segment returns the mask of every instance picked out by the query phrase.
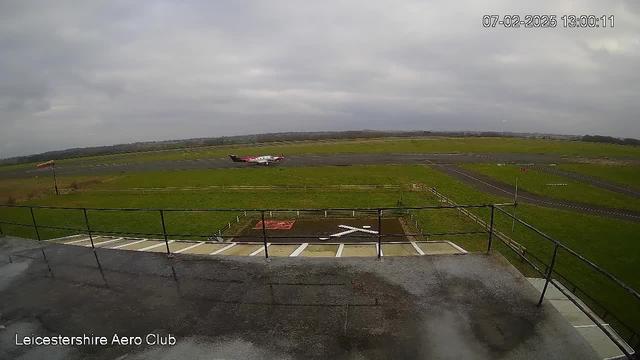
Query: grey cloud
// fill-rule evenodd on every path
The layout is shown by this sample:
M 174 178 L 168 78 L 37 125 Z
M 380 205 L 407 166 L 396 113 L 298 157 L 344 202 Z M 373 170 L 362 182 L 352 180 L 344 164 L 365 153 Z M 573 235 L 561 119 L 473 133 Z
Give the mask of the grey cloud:
M 640 76 L 635 69 L 640 61 L 640 9 L 635 1 L 576 0 L 570 8 L 551 0 L 520 4 L 505 0 L 453 2 L 415 1 L 342 1 L 302 2 L 290 0 L 191 1 L 193 2 L 141 1 L 70 2 L 11 1 L 0 4 L 0 143 L 0 158 L 62 148 L 150 140 L 296 130 L 401 129 L 531 131 L 640 137 L 638 93 Z M 503 14 L 506 8 L 511 13 L 563 14 L 571 12 L 616 15 L 616 28 L 594 29 L 484 29 L 481 24 L 482 14 Z

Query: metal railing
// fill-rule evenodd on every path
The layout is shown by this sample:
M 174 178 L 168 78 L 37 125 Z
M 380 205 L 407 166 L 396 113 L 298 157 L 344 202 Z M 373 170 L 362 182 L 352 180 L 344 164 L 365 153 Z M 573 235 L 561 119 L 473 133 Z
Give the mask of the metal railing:
M 259 215 L 262 223 L 262 242 L 264 246 L 265 257 L 268 258 L 268 244 L 273 243 L 273 239 L 318 239 L 318 235 L 278 235 L 268 234 L 265 228 L 265 216 L 294 213 L 298 215 L 320 214 L 325 217 L 339 215 L 354 215 L 377 217 L 378 223 L 377 234 L 365 235 L 349 235 L 349 238 L 358 238 L 373 239 L 378 248 L 377 258 L 381 258 L 381 247 L 382 239 L 392 237 L 400 238 L 415 237 L 491 234 L 493 229 L 484 229 L 480 231 L 468 231 L 431 233 L 425 232 L 421 229 L 420 233 L 383 233 L 382 224 L 382 218 L 386 215 L 394 215 L 405 214 L 413 210 L 428 210 L 470 208 L 494 208 L 494 204 L 444 206 L 401 207 L 357 208 L 294 209 L 172 209 L 150 208 L 88 208 L 45 206 L 35 206 L 2 204 L 1 207 L 29 209 L 32 223 L 28 224 L 5 221 L 0 221 L 0 224 L 15 226 L 32 227 L 35 231 L 37 240 L 42 240 L 40 229 L 62 230 L 77 232 L 87 232 L 91 245 L 95 249 L 93 239 L 94 235 L 99 234 L 146 236 L 152 236 L 164 239 L 168 255 L 171 255 L 169 244 L 169 237 L 211 238 L 212 234 L 182 234 L 168 233 L 165 221 L 165 213 L 192 213 L 197 212 L 240 213 L 244 216 L 253 215 Z M 87 211 L 126 212 L 157 212 L 162 226 L 162 233 L 152 232 L 139 232 L 98 229 L 92 228 Z M 33 209 L 47 209 L 81 211 L 83 215 L 85 228 L 76 228 L 38 224 Z M 215 236 L 225 239 L 256 239 L 256 235 L 224 235 L 220 229 Z M 325 242 L 304 242 L 310 244 L 328 244 Z M 303 244 L 300 242 L 286 242 L 286 244 Z M 338 238 L 329 234 L 327 238 Z M 236 221 L 239 222 L 239 215 L 236 215 Z M 229 222 L 229 228 L 233 225 Z M 506 206 L 511 204 L 500 204 Z M 0 235 L 2 231 L 0 226 Z
M 166 232 L 165 213 L 185 213 L 204 212 L 229 213 L 259 215 L 262 226 L 261 242 L 264 249 L 265 258 L 269 258 L 268 248 L 274 239 L 318 239 L 318 235 L 295 235 L 291 236 L 267 234 L 265 216 L 273 216 L 274 213 L 279 214 L 293 213 L 322 214 L 326 217 L 330 214 L 365 214 L 377 218 L 378 229 L 376 234 L 366 235 L 349 235 L 349 238 L 362 238 L 375 239 L 372 243 L 377 245 L 377 259 L 381 258 L 382 239 L 389 237 L 409 237 L 488 234 L 487 252 L 491 251 L 494 235 L 524 261 L 545 278 L 545 284 L 537 305 L 542 305 L 545 294 L 550 283 L 563 293 L 567 290 L 553 280 L 554 273 L 573 286 L 574 290 L 579 288 L 558 273 L 555 268 L 560 250 L 581 261 L 633 296 L 636 301 L 640 300 L 640 295 L 633 289 L 591 261 L 532 226 L 504 210 L 500 207 L 517 205 L 512 203 L 498 204 L 462 205 L 452 203 L 453 205 L 410 207 L 343 208 L 309 209 L 173 209 L 151 208 L 91 208 L 14 205 L 4 204 L 0 207 L 29 209 L 32 224 L 0 221 L 0 224 L 16 226 L 31 227 L 35 230 L 37 239 L 41 241 L 40 229 L 62 230 L 88 233 L 92 249 L 96 248 L 92 238 L 97 234 L 135 235 L 154 236 L 164 239 L 167 254 L 172 255 L 169 245 L 169 237 L 209 238 L 212 234 L 175 234 Z M 420 210 L 437 210 L 439 209 L 457 209 L 472 217 L 484 229 L 480 231 L 473 231 L 434 233 L 429 233 L 422 230 L 418 233 L 383 234 L 382 220 L 385 215 L 404 213 Z M 549 265 L 545 265 L 544 271 L 534 264 L 526 255 L 544 265 L 544 262 L 510 239 L 505 240 L 503 235 L 494 228 L 496 210 L 501 214 L 506 215 L 541 236 L 554 245 L 554 251 Z M 150 232 L 132 232 L 95 229 L 91 227 L 87 211 L 126 212 L 156 212 L 162 227 L 162 233 Z M 38 224 L 33 209 L 48 209 L 82 211 L 86 228 L 73 228 Z M 618 339 L 616 334 L 604 326 L 579 302 L 569 295 L 564 294 L 580 309 L 614 342 L 627 357 L 631 359 L 633 355 Z M 626 341 L 637 348 L 640 343 L 640 339 L 631 327 L 607 311 L 620 324 L 625 327 L 631 335 Z M 469 212 L 469 209 L 486 208 L 491 209 L 491 220 L 488 224 Z M 219 232 L 220 238 L 256 238 L 256 236 L 226 235 Z M 592 301 L 604 308 L 585 292 L 581 290 Z M 328 244 L 325 242 L 305 242 L 309 244 Z M 285 242 L 285 244 L 303 244 L 300 242 Z M 4 234 L 0 226 L 0 235 Z
M 542 237 L 554 246 L 553 254 L 548 265 L 542 260 L 525 250 L 517 249 L 505 241 L 504 244 L 537 272 L 546 279 L 537 305 L 541 306 L 549 284 L 551 284 L 591 319 L 593 323 L 609 337 L 628 359 L 634 359 L 635 352 L 627 349 L 627 344 L 636 349 L 640 346 L 640 338 L 633 328 L 609 311 L 591 296 L 561 274 L 555 269 L 558 259 L 561 250 L 583 263 L 603 276 L 617 286 L 630 294 L 640 308 L 640 294 L 632 288 L 593 262 L 529 224 L 496 205 L 492 209 L 492 225 L 494 221 L 494 210 L 509 217 Z M 601 319 L 608 316 L 612 317 L 630 336 L 623 338 L 602 324 L 598 318 L 591 313 L 590 309 L 576 299 L 577 295 L 576 290 L 580 290 L 581 295 L 586 296 L 588 300 L 604 309 L 604 313 Z M 544 271 L 537 266 L 528 258 L 526 254 L 545 266 Z M 569 290 L 575 297 L 568 293 L 562 282 L 569 284 L 573 289 Z M 563 280 L 559 283 L 553 280 L 554 274 Z

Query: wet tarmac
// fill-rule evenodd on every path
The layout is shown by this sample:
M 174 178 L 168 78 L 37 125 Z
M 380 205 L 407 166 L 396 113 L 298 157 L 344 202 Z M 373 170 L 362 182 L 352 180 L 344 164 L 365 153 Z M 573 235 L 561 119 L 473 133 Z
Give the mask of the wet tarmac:
M 178 254 L 170 258 L 159 253 L 90 248 L 4 237 L 0 242 L 0 358 L 13 359 L 243 359 L 598 359 L 597 355 L 580 334 L 549 303 L 536 308 L 538 294 L 534 287 L 499 254 L 446 255 L 386 258 L 382 261 L 369 258 L 301 258 L 209 257 Z M 108 345 L 58 346 L 16 345 L 16 339 L 31 336 L 80 336 L 84 334 L 109 338 Z M 140 345 L 120 345 L 112 343 L 113 335 L 142 338 Z M 148 343 L 150 333 L 151 340 L 175 338 L 175 345 Z

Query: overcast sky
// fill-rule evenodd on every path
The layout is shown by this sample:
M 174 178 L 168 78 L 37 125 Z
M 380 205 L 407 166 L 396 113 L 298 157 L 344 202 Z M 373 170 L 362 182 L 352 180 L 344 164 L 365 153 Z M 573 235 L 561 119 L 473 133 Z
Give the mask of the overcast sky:
M 65 148 L 141 141 L 287 131 L 363 129 L 484 130 L 594 134 L 640 138 L 640 0 L 586 0 L 380 1 L 376 0 L 314 1 L 284 0 L 246 1 L 37 1 L 19 0 L 0 2 L 0 158 Z M 483 14 L 557 14 L 558 24 L 554 29 L 482 27 Z M 560 18 L 565 14 L 615 15 L 615 28 L 565 29 Z

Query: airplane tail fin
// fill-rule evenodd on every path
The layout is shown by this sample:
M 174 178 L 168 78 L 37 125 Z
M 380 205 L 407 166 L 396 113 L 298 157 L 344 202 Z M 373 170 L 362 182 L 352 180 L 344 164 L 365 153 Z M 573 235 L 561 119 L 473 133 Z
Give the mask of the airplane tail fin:
M 233 162 L 243 162 L 243 161 L 239 159 L 236 155 L 229 154 L 228 156 L 232 159 Z

